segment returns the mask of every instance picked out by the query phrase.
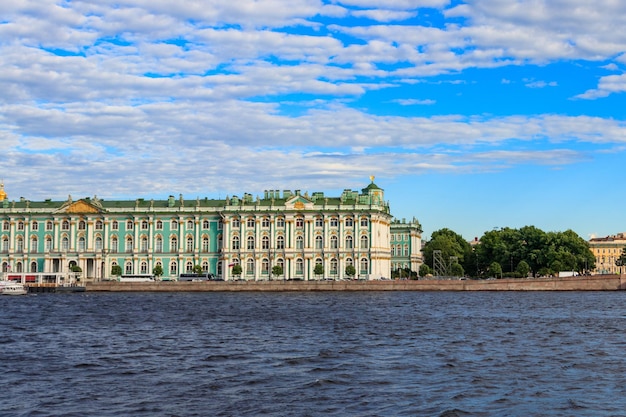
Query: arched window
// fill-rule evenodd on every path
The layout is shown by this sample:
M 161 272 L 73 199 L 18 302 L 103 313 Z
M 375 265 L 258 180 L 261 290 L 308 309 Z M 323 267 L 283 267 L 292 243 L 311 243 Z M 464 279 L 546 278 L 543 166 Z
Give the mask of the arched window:
M 95 250 L 99 251 L 103 249 L 103 241 L 101 236 L 97 236 L 95 239 Z
M 178 271 L 177 262 L 175 261 L 171 261 L 170 264 L 170 269 L 169 267 L 170 272 L 170 276 L 176 276 Z
M 38 224 L 40 224 L 36 221 L 33 221 L 31 225 L 31 229 L 34 231 L 37 231 L 38 229 Z
M 250 228 L 254 228 L 255 226 L 255 219 L 252 217 L 251 217 L 247 219 L 247 227 Z
M 210 222 L 207 220 L 203 220 L 203 225 L 203 229 L 209 229 L 210 227 Z
M 302 258 L 298 258 L 296 261 L 296 267 L 295 274 L 298 275 L 303 275 L 304 267 L 304 262 Z
M 32 273 L 36 273 L 38 269 L 38 266 L 36 261 L 32 261 L 30 265 L 30 272 Z
M 232 241 L 232 250 L 239 250 L 240 248 L 240 240 L 239 236 L 235 235 L 237 236 L 233 236 Z
M 194 267 L 192 262 L 191 261 L 187 261 L 186 264 L 186 269 L 185 267 L 186 273 L 192 273 Z
M 113 220 L 115 221 L 112 221 L 111 226 L 112 230 L 117 230 L 119 229 L 119 225 L 117 221 Z
M 345 220 L 345 224 L 346 228 L 350 228 L 353 227 L 353 218 L 351 217 L 347 217 Z
M 255 247 L 255 240 L 253 236 L 248 236 L 247 239 L 247 250 L 253 250 Z
M 177 220 L 171 220 L 171 229 L 173 230 L 177 230 L 179 226 L 179 224 Z
M 51 251 L 53 248 L 53 241 L 51 236 L 47 236 L 46 235 L 44 244 L 45 246 L 45 251 Z
M 188 236 L 186 240 L 186 251 L 189 252 L 193 252 L 194 248 L 194 241 L 192 236 Z
M 148 230 L 149 226 L 149 224 L 147 220 L 143 220 L 141 223 L 141 229 L 144 230 Z
M 32 236 L 30 242 L 30 252 L 36 253 L 37 251 L 38 253 L 38 240 L 36 236 Z
M 61 249 L 62 251 L 66 251 L 69 250 L 69 239 L 67 236 L 63 236 L 61 242 Z
M 9 251 L 9 241 L 8 237 L 4 236 L 3 235 L 2 242 L 2 252 L 4 253 L 8 253 Z
M 52 231 L 53 229 L 53 222 L 51 221 L 47 221 L 46 224 L 46 231 Z
M 338 218 L 336 217 L 331 217 L 330 222 L 330 227 L 336 228 L 337 226 L 338 228 Z
M 78 223 L 78 229 L 81 230 L 85 230 L 86 228 L 86 224 L 84 220 L 80 220 Z
M 178 250 L 178 240 L 176 236 L 172 236 L 170 240 L 170 252 L 177 252 Z
M 363 216 L 365 217 L 361 217 L 360 223 L 361 227 L 367 227 L 369 225 L 369 221 L 367 217 Z
M 304 218 L 302 217 L 297 217 L 295 220 L 296 229 L 297 228 L 303 228 L 304 226 Z
M 321 216 L 317 216 L 315 219 L 315 227 L 318 228 L 322 228 L 323 226 L 323 218 Z
M 163 240 L 161 236 L 157 236 L 155 240 L 155 252 L 160 253 L 163 251 Z
M 63 220 L 61 225 L 61 229 L 64 230 L 69 230 L 69 225 L 70 225 L 68 220 Z
M 17 230 L 23 231 L 24 229 L 24 223 L 23 221 L 19 221 L 17 224 Z
M 16 264 L 16 272 L 18 273 L 22 273 L 23 271 L 23 266 L 22 262 L 18 261 Z
M 132 230 L 134 226 L 133 221 L 131 220 L 127 220 L 126 225 L 126 229 L 128 230 Z
M 330 248 L 333 249 L 337 249 L 338 247 L 338 238 L 336 235 L 332 235 L 330 239 Z
M 317 235 L 315 238 L 315 248 L 318 249 L 323 249 L 323 239 L 321 235 Z
M 80 251 L 84 251 L 86 248 L 86 241 L 84 236 L 80 236 L 78 239 L 78 250 Z
M 262 259 L 261 270 L 261 274 L 264 275 L 269 275 L 269 259 L 265 258 Z
M 296 249 L 303 249 L 304 247 L 304 240 L 303 236 L 300 235 L 296 237 Z
M 119 249 L 118 237 L 114 236 L 111 238 L 111 245 L 110 249 L 112 253 L 117 253 Z
M 147 253 L 148 251 L 148 237 L 144 235 L 142 236 L 141 237 L 141 242 L 140 240 L 141 249 L 140 247 L 141 252 Z
M 362 235 L 360 239 L 360 246 L 362 249 L 370 247 L 369 246 L 369 240 L 367 236 L 366 235 Z
M 263 217 L 262 222 L 262 227 L 265 228 L 269 228 L 270 226 L 270 221 L 269 217 Z
M 253 258 L 248 258 L 246 264 L 246 275 L 254 275 L 255 263 Z
M 103 228 L 103 222 L 101 220 L 97 220 L 95 223 L 95 229 L 98 230 L 102 230 Z
M 202 271 L 206 273 L 207 272 L 208 272 L 209 265 L 207 261 L 203 261 L 201 265 L 202 269 Z
M 156 223 L 156 229 L 158 230 L 162 230 L 163 228 L 163 222 L 160 220 L 159 219 Z
M 348 249 L 353 249 L 353 238 L 351 235 L 347 235 L 345 239 L 345 248 Z
M 285 226 L 285 219 L 282 217 L 278 217 L 276 220 L 276 227 L 279 228 L 284 228 Z
M 132 263 L 131 261 L 127 261 L 125 264 L 125 274 L 129 275 L 132 274 L 133 274 L 133 268 Z
M 3 230 L 5 231 L 9 231 L 10 229 L 10 222 L 8 221 L 4 221 L 3 224 Z
M 143 261 L 142 261 L 140 265 L 140 273 L 143 274 L 147 274 L 148 270 L 147 272 L 148 267 L 147 262 Z
M 19 254 L 20 253 L 24 251 L 24 242 L 22 237 L 20 236 L 18 236 L 16 240 L 16 250 Z
M 232 227 L 235 228 L 240 228 L 240 222 L 239 218 L 233 218 L 232 223 Z
M 194 224 L 193 220 L 188 220 L 187 223 L 187 229 L 192 229 L 194 228 Z
M 332 258 L 330 261 L 330 274 L 333 275 L 337 275 L 338 273 L 338 261 L 336 258 Z
M 133 251 L 133 239 L 131 236 L 127 236 L 125 242 L 125 251 L 128 253 Z
M 267 236 L 263 236 L 262 239 L 262 249 L 266 250 L 270 248 L 270 244 L 269 237 Z
M 276 247 L 278 249 L 284 249 L 285 247 L 285 239 L 283 235 L 279 235 L 277 238 Z
M 369 262 L 367 258 L 362 258 L 360 262 L 360 274 L 368 274 L 369 268 Z
M 210 242 L 208 237 L 206 236 L 205 235 L 202 239 L 202 251 L 205 252 L 209 252 L 209 242 Z

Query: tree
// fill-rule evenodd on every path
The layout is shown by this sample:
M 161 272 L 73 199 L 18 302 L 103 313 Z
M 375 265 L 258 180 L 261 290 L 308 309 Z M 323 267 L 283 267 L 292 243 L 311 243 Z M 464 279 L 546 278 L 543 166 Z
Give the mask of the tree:
M 458 262 L 464 269 L 468 269 L 468 265 L 472 260 L 472 247 L 462 236 L 449 229 L 445 228 L 432 233 L 431 238 L 424 246 L 422 251 L 425 263 L 432 269 L 434 266 L 433 262 L 434 254 L 436 250 L 440 251 L 444 262 L 448 263 L 450 259 L 456 257 Z
M 111 271 L 111 275 L 115 276 L 119 276 L 118 277 L 122 275 L 122 269 L 120 265 L 114 264 L 116 265 L 112 265 Z
M 502 277 L 502 269 L 500 264 L 496 262 L 492 262 L 489 267 L 489 272 L 491 276 L 497 278 L 498 276 Z
M 432 275 L 432 271 L 430 267 L 426 264 L 422 264 L 419 268 L 419 276 L 421 277 L 425 277 L 428 275 Z
M 349 277 L 351 278 L 355 276 L 356 272 L 356 268 L 352 265 L 347 265 L 345 269 L 345 274 Z
M 324 268 L 322 264 L 316 264 L 314 269 L 314 273 L 316 276 L 323 275 L 324 273 Z
M 195 265 L 193 268 L 193 273 L 197 274 L 198 275 L 203 275 L 204 273 L 204 272 L 201 265 Z
M 463 267 L 458 263 L 453 263 L 450 268 L 450 274 L 455 277 L 460 277 L 464 276 L 464 272 L 465 274 Z
M 272 275 L 275 276 L 279 276 L 283 275 L 283 269 L 280 265 L 276 265 L 272 267 Z
M 518 263 L 516 270 L 518 276 L 523 277 L 527 277 L 530 271 L 530 267 L 526 261 L 523 260 Z
M 239 264 L 235 264 L 232 268 L 232 274 L 233 276 L 240 277 L 242 273 L 242 268 Z
M 162 266 L 159 264 L 154 267 L 152 271 L 153 275 L 157 277 L 158 278 L 162 276 L 164 272 Z

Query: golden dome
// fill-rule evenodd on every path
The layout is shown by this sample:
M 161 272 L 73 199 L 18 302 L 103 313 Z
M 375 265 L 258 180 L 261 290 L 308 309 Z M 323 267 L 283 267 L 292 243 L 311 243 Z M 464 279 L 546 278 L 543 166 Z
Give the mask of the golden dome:
M 0 182 L 0 201 L 2 201 L 6 199 L 7 197 L 7 195 L 5 191 L 4 190 L 4 186 L 3 182 Z

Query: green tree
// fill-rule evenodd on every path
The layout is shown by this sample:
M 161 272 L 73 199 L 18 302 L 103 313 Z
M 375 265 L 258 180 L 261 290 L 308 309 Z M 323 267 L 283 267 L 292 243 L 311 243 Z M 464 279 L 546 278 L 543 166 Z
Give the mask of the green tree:
M 319 276 L 324 274 L 324 268 L 322 264 L 316 264 L 314 270 L 314 272 L 315 276 L 319 277 Z
M 283 269 L 280 265 L 276 265 L 272 267 L 272 275 L 275 276 L 282 276 L 283 274 Z
M 204 272 L 201 265 L 195 265 L 193 268 L 193 273 L 197 274 L 198 275 L 203 275 L 204 273 Z
M 120 265 L 114 264 L 116 265 L 112 265 L 111 270 L 111 275 L 115 276 L 119 276 L 118 277 L 122 275 L 122 269 Z
M 432 271 L 430 267 L 426 264 L 422 264 L 419 268 L 419 276 L 421 277 L 425 277 L 428 275 L 432 275 Z
M 458 263 L 453 263 L 451 266 L 450 271 L 450 275 L 454 276 L 455 277 L 460 277 L 464 276 L 465 273 L 463 267 Z
M 462 236 L 449 229 L 445 228 L 436 231 L 432 233 L 431 238 L 424 246 L 422 251 L 425 263 L 432 269 L 433 267 L 434 251 L 440 251 L 444 262 L 448 264 L 451 258 L 457 257 L 457 261 L 464 269 L 468 269 L 468 266 L 473 259 L 472 254 L 472 247 Z
M 489 272 L 490 276 L 497 278 L 498 277 L 502 277 L 502 270 L 501 265 L 497 262 L 492 262 L 489 267 Z
M 345 268 L 345 275 L 351 278 L 355 276 L 356 274 L 356 268 L 352 265 L 347 265 Z
M 516 271 L 518 275 L 519 276 L 524 278 L 527 277 L 530 271 L 530 267 L 526 261 L 523 260 L 519 262 L 517 266 Z
M 152 271 L 153 275 L 157 277 L 158 278 L 162 276 L 164 272 L 162 266 L 160 265 L 156 265 L 153 269 Z
M 235 264 L 232 268 L 232 275 L 238 277 L 240 277 L 242 273 L 242 269 L 241 265 L 237 264 Z

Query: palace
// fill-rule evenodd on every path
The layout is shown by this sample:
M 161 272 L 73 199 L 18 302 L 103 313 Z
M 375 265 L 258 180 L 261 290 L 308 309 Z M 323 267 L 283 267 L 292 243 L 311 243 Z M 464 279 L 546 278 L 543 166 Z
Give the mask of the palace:
M 626 246 L 626 233 L 617 233 L 619 234 L 598 238 L 593 238 L 589 240 L 590 249 L 594 255 L 596 260 L 595 264 L 596 266 L 592 273 L 597 274 L 617 274 L 623 272 L 623 266 L 616 265 L 616 260 L 620 258 L 623 250 Z
M 421 225 L 415 220 L 408 222 L 394 220 L 384 199 L 384 191 L 376 185 L 372 182 L 360 192 L 346 189 L 337 197 L 327 197 L 321 192 L 307 193 L 273 190 L 265 191 L 262 199 L 248 194 L 217 199 L 199 198 L 192 200 L 171 196 L 166 200 L 107 201 L 96 197 L 74 200 L 70 195 L 66 201 L 30 201 L 22 198 L 11 202 L 0 183 L 0 263 L 3 273 L 63 273 L 78 269 L 86 280 L 111 279 L 113 267 L 119 266 L 123 275 L 152 275 L 156 266 L 163 270 L 163 280 L 175 280 L 183 273 L 191 273 L 197 266 L 223 280 L 243 279 L 247 280 L 290 279 L 308 280 L 325 278 L 336 279 L 350 278 L 371 279 L 390 277 L 392 269 L 405 268 L 417 271 L 421 262 Z M 241 275 L 233 274 L 235 264 L 241 266 Z

